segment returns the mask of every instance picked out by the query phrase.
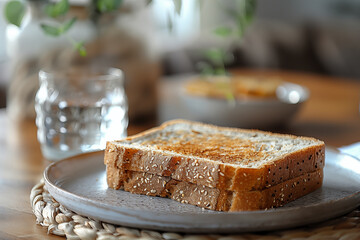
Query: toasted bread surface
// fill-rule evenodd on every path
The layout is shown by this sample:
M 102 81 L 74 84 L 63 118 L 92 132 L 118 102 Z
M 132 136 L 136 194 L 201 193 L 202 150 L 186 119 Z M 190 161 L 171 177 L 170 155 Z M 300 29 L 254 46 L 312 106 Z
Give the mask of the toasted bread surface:
M 265 132 L 256 130 L 247 130 L 221 127 L 183 120 L 173 120 L 158 127 L 120 141 L 107 142 L 104 161 L 106 165 L 119 169 L 119 177 L 124 176 L 121 172 L 131 171 L 148 173 L 166 177 L 176 180 L 228 191 L 243 191 L 260 190 L 274 186 L 285 181 L 323 168 L 324 163 L 325 144 L 317 139 Z

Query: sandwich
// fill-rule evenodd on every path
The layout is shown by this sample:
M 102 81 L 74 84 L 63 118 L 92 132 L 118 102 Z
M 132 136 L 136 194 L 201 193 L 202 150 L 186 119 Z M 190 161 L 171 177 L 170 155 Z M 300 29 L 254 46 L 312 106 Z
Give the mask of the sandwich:
M 160 126 L 121 140 L 108 142 L 105 151 L 104 161 L 107 173 L 107 183 L 110 188 L 124 190 L 132 193 L 171 198 L 182 203 L 195 205 L 207 209 L 219 211 L 242 211 L 267 209 L 282 206 L 287 203 L 303 196 L 321 187 L 323 178 L 323 169 L 325 162 L 325 145 L 322 141 L 312 138 L 266 132 L 262 131 L 221 127 L 195 122 L 183 120 L 172 120 Z

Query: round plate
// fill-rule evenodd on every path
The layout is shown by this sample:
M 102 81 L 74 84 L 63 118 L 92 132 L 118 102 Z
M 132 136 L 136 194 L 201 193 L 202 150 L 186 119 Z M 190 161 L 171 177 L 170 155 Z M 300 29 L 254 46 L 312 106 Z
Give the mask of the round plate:
M 198 207 L 163 198 L 132 194 L 121 190 L 115 190 L 107 188 L 105 167 L 103 163 L 103 152 L 90 153 L 53 163 L 44 172 L 45 183 L 49 192 L 56 200 L 69 209 L 79 214 L 110 223 L 126 226 L 166 231 L 216 233 L 228 233 L 250 231 L 256 231 L 275 230 L 294 227 L 319 222 L 345 214 L 360 205 L 360 161 L 350 156 L 341 153 L 333 149 L 326 149 L 326 164 L 324 169 L 325 173 L 323 187 L 280 208 L 263 211 L 225 212 L 218 212 L 202 209 Z

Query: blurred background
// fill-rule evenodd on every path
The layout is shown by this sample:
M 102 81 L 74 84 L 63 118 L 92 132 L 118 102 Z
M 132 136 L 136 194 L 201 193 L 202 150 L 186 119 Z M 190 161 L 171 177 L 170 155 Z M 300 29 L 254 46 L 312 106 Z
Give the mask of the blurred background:
M 47 19 L 39 9 L 46 1 L 28 0 L 28 9 L 21 28 L 8 25 L 3 17 L 0 18 L 0 108 L 6 108 L 16 118 L 34 118 L 33 101 L 38 86 L 37 73 L 40 68 L 49 67 L 62 67 L 68 65 L 86 65 L 91 66 L 104 65 L 122 68 L 125 72 L 128 82 L 126 87 L 129 100 L 129 119 L 135 121 L 154 115 L 157 107 L 157 84 L 161 78 L 183 74 L 199 73 L 202 69 L 200 65 L 208 60 L 205 53 L 210 49 L 215 50 L 220 49 L 225 50 L 229 59 L 225 61 L 226 69 L 248 68 L 263 69 L 277 69 L 306 72 L 348 78 L 357 82 L 360 78 L 360 2 L 356 0 L 258 0 L 253 14 L 253 20 L 244 27 L 245 31 L 239 36 L 227 35 L 226 30 L 238 27 L 234 18 L 242 12 L 237 12 L 238 0 L 211 0 L 201 1 L 191 0 L 179 1 L 173 0 L 133 1 L 123 1 L 120 10 L 102 17 L 95 17 L 97 22 L 92 21 L 94 17 L 88 10 L 88 1 L 71 1 L 70 13 L 79 19 L 67 34 L 77 41 L 84 41 L 88 56 L 81 58 L 64 37 L 55 38 L 44 34 L 38 24 Z M 4 12 L 5 0 L 0 0 L 0 10 Z M 214 29 L 223 29 L 222 33 L 214 34 Z

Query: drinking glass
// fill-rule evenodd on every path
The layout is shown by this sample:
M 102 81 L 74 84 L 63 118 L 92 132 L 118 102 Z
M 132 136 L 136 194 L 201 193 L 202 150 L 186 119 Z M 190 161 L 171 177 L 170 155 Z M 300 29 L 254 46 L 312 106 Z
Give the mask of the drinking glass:
M 58 72 L 40 71 L 39 75 L 40 87 L 36 95 L 35 101 L 37 133 L 43 155 L 47 160 L 58 160 L 72 156 L 81 153 L 94 151 L 104 149 L 108 140 L 120 139 L 127 136 L 128 117 L 127 112 L 128 109 L 127 100 L 124 89 L 124 80 L 123 73 L 120 69 L 112 68 L 100 71 L 91 71 L 84 69 L 78 69 Z

